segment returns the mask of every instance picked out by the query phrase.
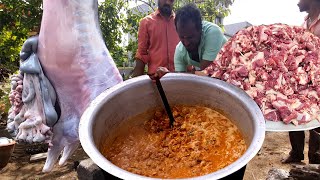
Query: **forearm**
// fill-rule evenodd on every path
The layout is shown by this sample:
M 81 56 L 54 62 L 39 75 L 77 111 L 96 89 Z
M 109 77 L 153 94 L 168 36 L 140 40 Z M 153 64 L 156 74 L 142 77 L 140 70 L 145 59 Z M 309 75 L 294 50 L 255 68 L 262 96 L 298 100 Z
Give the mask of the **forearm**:
M 136 64 L 132 74 L 132 77 L 135 77 L 143 75 L 144 73 L 145 64 L 140 60 L 137 59 L 136 62 Z

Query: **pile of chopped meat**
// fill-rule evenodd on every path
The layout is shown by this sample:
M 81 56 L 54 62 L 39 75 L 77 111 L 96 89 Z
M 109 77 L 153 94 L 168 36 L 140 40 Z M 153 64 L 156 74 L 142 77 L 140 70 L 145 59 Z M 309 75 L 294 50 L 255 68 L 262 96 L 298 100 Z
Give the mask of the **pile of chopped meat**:
M 320 60 L 319 56 L 320 50 L 320 39 L 311 33 L 300 27 L 294 27 L 282 24 L 254 26 L 240 31 L 226 43 L 218 55 L 214 63 L 203 71 L 212 77 L 223 80 L 241 88 L 246 91 L 248 95 L 252 97 L 259 106 L 267 120 L 278 121 L 283 121 L 284 123 L 303 124 L 315 119 L 320 120 L 319 100 L 320 92 Z

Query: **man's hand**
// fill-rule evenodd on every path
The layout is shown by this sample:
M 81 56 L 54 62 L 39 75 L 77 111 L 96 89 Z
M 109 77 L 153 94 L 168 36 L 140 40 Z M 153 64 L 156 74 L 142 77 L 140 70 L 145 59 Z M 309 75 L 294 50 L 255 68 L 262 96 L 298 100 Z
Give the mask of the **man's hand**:
M 192 65 L 187 65 L 186 70 L 187 74 L 188 73 L 194 74 L 196 70 L 194 66 Z
M 144 73 L 145 64 L 140 60 L 136 60 L 136 64 L 134 69 L 132 73 L 132 77 L 135 77 L 143 75 Z
M 32 53 L 36 53 L 37 52 L 38 42 L 38 36 L 35 36 L 28 38 L 24 43 L 21 50 L 20 55 L 20 59 L 23 61 L 29 58 L 29 57 Z
M 195 75 L 202 76 L 208 76 L 208 74 L 206 74 L 202 71 L 195 71 Z
M 153 82 L 157 81 L 155 80 L 158 79 L 162 78 L 165 74 L 169 73 L 169 70 L 167 68 L 163 67 L 158 67 L 156 72 L 153 74 L 148 74 L 149 76 L 152 80 Z

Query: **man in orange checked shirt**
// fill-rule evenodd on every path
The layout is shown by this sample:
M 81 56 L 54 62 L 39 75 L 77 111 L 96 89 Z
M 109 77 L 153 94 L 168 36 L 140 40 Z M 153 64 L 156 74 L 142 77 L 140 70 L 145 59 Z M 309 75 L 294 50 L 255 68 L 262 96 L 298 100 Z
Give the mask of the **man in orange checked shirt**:
M 300 0 L 298 5 L 301 13 L 302 12 L 306 11 L 308 14 L 303 25 L 309 31 L 319 37 L 320 37 L 320 0 Z M 300 162 L 304 159 L 304 155 L 305 133 L 304 131 L 297 131 L 295 132 L 289 132 L 290 141 L 292 148 L 288 157 L 281 162 L 285 163 L 295 163 Z M 315 130 L 310 130 L 309 145 L 309 149 L 308 154 L 309 164 L 320 164 L 320 140 L 319 136 L 316 132 L 320 133 L 320 128 L 313 129 Z
M 132 77 L 140 76 L 144 74 L 144 70 L 146 63 L 148 66 L 148 74 L 152 74 L 155 73 L 158 67 L 166 67 L 170 71 L 174 71 L 174 57 L 176 45 L 178 44 L 179 40 L 176 30 L 174 20 L 175 15 L 172 10 L 173 8 L 174 0 L 158 0 L 158 9 L 151 14 L 143 18 L 140 22 L 139 30 L 138 35 L 138 49 L 136 55 L 136 65 L 133 71 Z

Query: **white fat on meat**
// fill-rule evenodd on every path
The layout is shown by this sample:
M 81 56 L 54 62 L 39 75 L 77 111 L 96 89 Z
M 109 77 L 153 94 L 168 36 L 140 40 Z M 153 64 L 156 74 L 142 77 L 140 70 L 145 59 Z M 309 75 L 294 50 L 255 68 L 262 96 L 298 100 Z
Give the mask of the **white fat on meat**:
M 254 70 L 250 70 L 249 73 L 249 77 L 248 77 L 250 85 L 254 85 L 256 81 L 256 72 Z
M 298 67 L 296 74 L 296 78 L 298 79 L 299 84 L 304 85 L 306 85 L 308 82 L 308 74 L 304 71 L 302 67 Z
M 310 91 L 307 93 L 308 98 L 312 98 L 312 97 L 316 99 L 317 100 L 319 100 L 319 97 L 316 91 L 314 90 Z
M 278 89 L 282 88 L 282 83 L 283 77 L 282 73 L 277 74 L 279 75 L 278 79 L 276 80 L 277 84 L 273 87 L 278 90 Z

